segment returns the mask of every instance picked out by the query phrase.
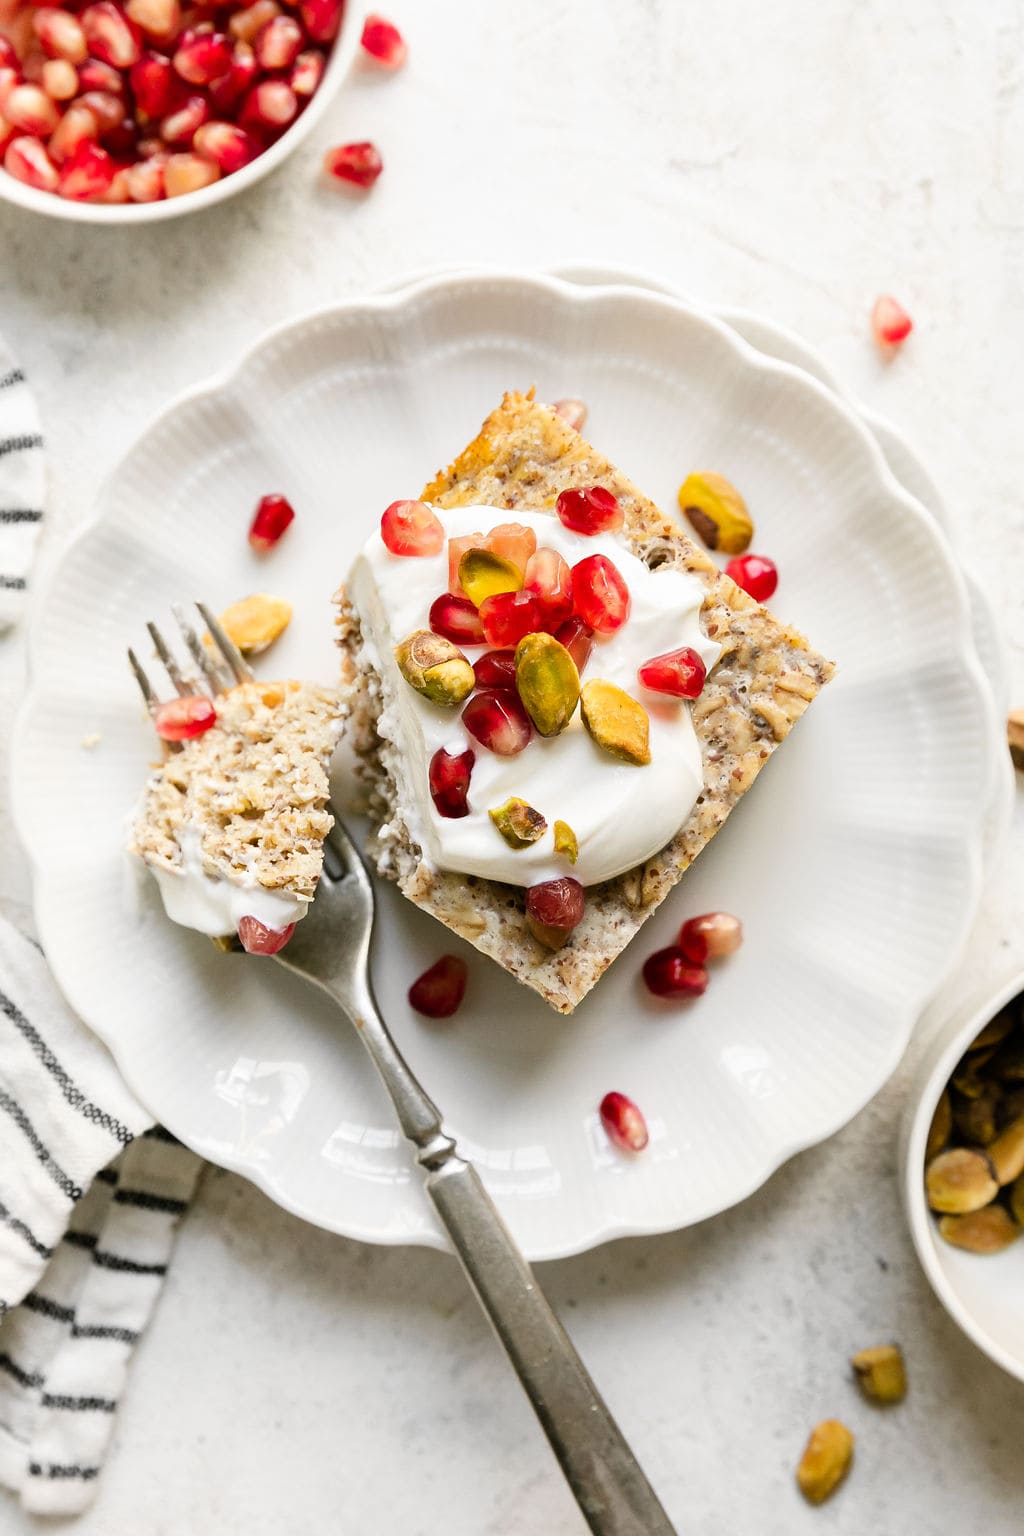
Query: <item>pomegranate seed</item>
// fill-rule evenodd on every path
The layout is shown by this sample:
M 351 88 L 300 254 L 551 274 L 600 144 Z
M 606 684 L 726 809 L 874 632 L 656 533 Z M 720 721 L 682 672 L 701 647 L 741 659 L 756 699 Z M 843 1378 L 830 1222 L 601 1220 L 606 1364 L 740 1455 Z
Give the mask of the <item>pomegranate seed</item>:
M 238 937 L 245 951 L 251 954 L 269 956 L 280 952 L 290 940 L 296 925 L 292 923 L 281 929 L 270 928 L 254 917 L 246 914 L 238 922 Z
M 514 646 L 526 635 L 543 629 L 543 614 L 540 603 L 534 593 L 522 590 L 517 592 L 499 593 L 485 599 L 479 611 L 486 643 L 491 646 L 500 648 Z
M 445 637 L 460 645 L 479 645 L 484 643 L 483 631 L 478 612 L 470 599 L 444 593 L 435 600 L 429 611 L 429 625 L 432 631 Z
M 22 84 L 14 87 L 7 96 L 4 104 L 3 115 L 8 124 L 19 132 L 39 137 L 47 137 L 55 131 L 60 119 L 60 113 L 54 103 L 40 86 L 33 84 Z
M 706 678 L 706 669 L 702 659 L 696 651 L 689 647 L 683 647 L 674 651 L 660 655 L 644 663 L 638 670 L 638 678 L 642 686 L 652 691 L 680 698 L 695 699 L 701 694 Z
M 451 754 L 442 748 L 434 753 L 429 764 L 428 779 L 431 796 L 440 816 L 450 819 L 460 819 L 469 814 L 468 793 L 471 773 L 475 762 L 475 754 L 470 748 L 460 754 Z
M 263 80 L 255 85 L 246 96 L 241 112 L 241 120 L 248 124 L 255 124 L 279 130 L 289 125 L 297 115 L 298 107 L 297 98 L 289 85 L 284 80 Z
M 148 49 L 130 70 L 130 82 L 137 108 L 149 118 L 159 118 L 168 114 L 177 90 L 177 84 L 170 60 L 165 55 Z
M 493 689 L 516 691 L 515 652 L 511 649 L 489 650 L 474 663 L 474 671 L 478 688 Z
M 20 136 L 10 141 L 5 151 L 4 166 L 7 172 L 20 181 L 34 188 L 49 192 L 56 192 L 58 185 L 58 171 L 45 148 L 36 137 Z
M 378 64 L 388 69 L 397 69 L 404 63 L 407 56 L 407 46 L 402 35 L 394 25 L 379 15 L 369 14 L 366 19 L 361 39 L 362 49 Z
M 169 44 L 178 34 L 181 28 L 181 9 L 178 0 L 127 0 L 125 8 L 127 15 L 146 35 Z
M 527 926 L 535 938 L 547 947 L 553 949 L 560 948 L 583 918 L 585 909 L 585 891 L 580 882 L 571 877 L 562 877 L 537 884 L 527 889 L 525 898 Z
M 84 93 L 75 100 L 74 104 L 77 108 L 88 110 L 96 121 L 100 136 L 105 136 L 119 127 L 124 122 L 126 115 L 125 103 L 120 97 L 111 93 L 94 91 Z
M 42 87 L 51 100 L 59 102 L 69 101 L 75 96 L 79 88 L 78 73 L 73 64 L 64 59 L 55 58 L 46 60 L 42 72 Z
M 555 630 L 555 637 L 571 655 L 579 673 L 582 673 L 590 657 L 593 647 L 593 631 L 579 618 L 574 616 L 568 619 Z
M 193 147 L 197 153 L 215 163 L 226 175 L 237 171 L 253 160 L 262 151 L 259 143 L 243 129 L 233 124 L 222 122 L 210 122 L 200 127 L 194 136 Z
M 468 977 L 468 970 L 465 961 L 456 956 L 444 955 L 409 987 L 408 997 L 410 1005 L 418 1013 L 431 1018 L 446 1018 L 452 1016 L 463 1001 Z
M 160 124 L 160 133 L 165 142 L 170 145 L 190 145 L 199 128 L 209 120 L 211 110 L 207 99 L 200 95 L 192 95 L 185 100 L 184 104 L 164 117 Z
M 74 65 L 84 63 L 88 51 L 85 35 L 79 19 L 67 11 L 54 7 L 43 6 L 36 9 L 32 17 L 33 29 L 47 55 L 52 59 L 62 59 Z M 0 56 L 0 64 L 5 61 Z
M 208 85 L 228 72 L 233 60 L 233 50 L 230 41 L 223 33 L 184 34 L 173 56 L 172 63 L 177 74 L 190 85 L 199 86 Z
M 629 617 L 631 600 L 627 585 L 614 563 L 605 555 L 597 554 L 583 559 L 572 568 L 572 588 L 575 613 L 593 630 L 604 635 L 619 630 Z
M 640 1153 L 648 1144 L 649 1137 L 645 1118 L 636 1104 L 621 1092 L 613 1091 L 605 1095 L 600 1106 L 600 1118 L 609 1139 L 622 1150 Z
M 463 709 L 461 718 L 467 730 L 483 746 L 499 756 L 516 756 L 528 745 L 532 732 L 531 722 L 517 694 L 511 690 L 497 689 L 484 689 L 474 694 Z
M 17 71 L 20 67 L 18 55 L 12 44 L 4 35 L 0 33 L 0 68 Z M 33 14 L 33 25 L 36 26 L 36 20 L 42 13 L 42 7 Z
M 747 554 L 728 561 L 725 573 L 743 590 L 757 602 L 764 603 L 771 597 L 777 588 L 778 576 L 777 568 L 771 559 L 754 554 Z
M 524 573 L 529 560 L 537 550 L 537 536 L 533 529 L 519 523 L 505 523 L 493 527 L 485 539 L 485 547 L 497 557 L 508 561 Z
M 325 67 L 325 59 L 323 54 L 315 50 L 308 50 L 298 55 L 288 81 L 298 97 L 311 97 L 319 87 Z
M 692 963 L 680 946 L 670 946 L 653 953 L 643 964 L 643 979 L 649 991 L 656 996 L 664 998 L 683 998 L 696 997 L 704 992 L 708 983 L 708 975 L 702 964 Z
M 259 67 L 252 49 L 247 43 L 240 42 L 235 45 L 231 67 L 225 76 L 211 86 L 210 97 L 214 110 L 223 117 L 234 111 L 239 102 L 255 82 L 259 72 Z
M 170 155 L 164 168 L 164 186 L 166 198 L 172 198 L 203 189 L 220 178 L 219 167 L 191 153 L 179 153 Z
M 138 162 L 126 170 L 126 183 L 130 200 L 139 203 L 146 203 L 161 200 L 164 196 L 164 169 L 166 157 L 160 154 Z
M 109 190 L 113 181 L 116 167 L 106 150 L 93 143 L 85 141 L 65 160 L 60 172 L 59 191 L 61 196 L 76 201 L 90 201 L 102 196 Z
M 41 50 L 33 47 L 22 59 L 21 65 L 22 83 L 27 82 L 41 87 L 44 66 L 47 61 L 45 53 Z
M 233 37 L 248 44 L 252 44 L 260 32 L 272 21 L 281 15 L 281 7 L 273 0 L 255 0 L 255 2 L 244 9 L 236 11 L 231 17 L 228 23 L 228 29 Z
M 48 145 L 50 155 L 55 162 L 62 163 L 73 154 L 82 143 L 95 141 L 98 136 L 98 125 L 92 113 L 85 108 L 77 105 L 72 105 L 64 114 Z
M 431 508 L 424 502 L 406 500 L 393 502 L 381 517 L 381 537 L 386 547 L 392 554 L 400 556 L 432 556 L 440 553 L 444 542 L 444 527 Z
M 131 201 L 128 179 L 128 166 L 115 167 L 115 172 L 107 191 L 99 197 L 98 201 L 105 204 L 124 204 Z
M 325 44 L 332 41 L 336 35 L 340 24 L 344 0 L 301 0 L 299 7 L 299 16 L 311 41 L 320 44 Z
M 289 69 L 300 53 L 305 39 L 302 29 L 294 17 L 280 16 L 270 21 L 258 34 L 253 44 L 256 57 L 261 67 L 269 71 Z
M 251 547 L 261 553 L 267 552 L 277 543 L 295 518 L 295 513 L 289 501 L 281 494 L 270 494 L 262 497 L 257 505 L 249 531 L 248 538 Z
M 575 398 L 566 398 L 557 402 L 554 407 L 555 413 L 563 419 L 567 425 L 577 431 L 582 431 L 587 419 L 587 406 L 583 401 Z
M 553 549 L 542 547 L 531 556 L 526 564 L 524 586 L 526 590 L 535 594 L 541 606 L 544 628 L 553 631 L 572 615 L 572 580 L 570 568 L 562 556 Z
M 324 160 L 324 167 L 328 174 L 343 182 L 366 190 L 373 185 L 382 172 L 383 164 L 380 154 L 371 142 L 363 141 L 342 145 L 328 151 Z
M 712 912 L 692 918 L 684 923 L 680 931 L 678 943 L 687 958 L 695 965 L 703 965 L 706 960 L 720 958 L 733 953 L 741 946 L 743 936 L 742 925 L 736 917 L 724 912 Z
M 894 297 L 884 294 L 877 299 L 872 312 L 871 325 L 876 342 L 882 347 L 894 347 L 904 341 L 913 328 L 913 321 L 909 315 Z
M 457 595 L 464 595 L 459 578 L 459 568 L 463 555 L 471 549 L 480 549 L 487 548 L 486 538 L 481 532 L 468 535 L 451 537 L 448 541 L 449 575 L 449 591 Z
M 20 70 L 3 66 L 0 66 L 0 111 L 2 111 L 7 98 L 13 89 L 23 82 Z
M 614 494 L 601 486 L 565 490 L 560 494 L 556 503 L 556 512 L 563 525 L 575 532 L 590 536 L 621 528 L 624 520 L 622 509 Z
M 110 65 L 96 59 L 88 58 L 78 69 L 80 89 L 84 92 L 95 91 L 104 91 L 117 95 L 124 94 L 124 79 L 121 73 Z
M 179 697 L 159 706 L 153 714 L 153 723 L 159 736 L 166 741 L 181 741 L 195 738 L 203 734 L 216 724 L 217 715 L 211 699 L 201 695 Z
M 110 0 L 98 0 L 81 12 L 80 20 L 90 54 L 95 58 L 118 69 L 128 69 L 137 61 L 141 52 L 141 34 L 139 28 Z

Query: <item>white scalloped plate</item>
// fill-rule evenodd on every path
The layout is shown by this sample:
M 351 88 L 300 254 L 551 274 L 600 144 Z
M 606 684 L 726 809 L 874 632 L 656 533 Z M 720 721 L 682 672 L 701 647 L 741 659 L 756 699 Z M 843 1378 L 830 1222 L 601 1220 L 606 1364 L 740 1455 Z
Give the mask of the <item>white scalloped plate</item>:
M 751 1192 L 786 1157 L 834 1132 L 874 1094 L 898 1061 L 917 1015 L 954 960 L 978 901 L 982 825 L 1003 749 L 972 642 L 965 588 L 931 519 L 897 484 L 859 420 L 805 374 L 757 354 L 718 321 L 680 302 L 623 287 L 584 289 L 549 279 L 494 274 L 433 280 L 394 295 L 342 305 L 275 330 L 231 373 L 175 403 L 141 438 L 101 493 L 96 518 L 69 549 L 37 607 L 32 634 L 32 682 L 12 752 L 16 818 L 33 863 L 40 934 L 63 990 L 111 1048 L 136 1091 L 170 1128 L 208 1157 L 249 1175 L 290 1209 L 329 1228 L 370 1241 L 442 1244 L 385 1098 L 348 1027 L 317 996 L 278 968 L 215 953 L 205 941 L 168 923 L 121 851 L 123 827 L 152 747 L 122 659 L 146 618 L 195 593 L 217 604 L 267 586 L 296 602 L 297 617 L 266 671 L 333 676 L 328 597 L 385 501 L 414 490 L 469 438 L 503 389 L 536 382 L 541 398 L 578 393 L 591 403 L 591 436 L 665 507 L 688 466 L 713 464 L 741 485 L 783 574 L 774 608 L 838 660 L 841 671 L 675 894 L 571 1020 L 562 1020 L 472 952 L 468 1003 L 454 1022 L 430 1026 L 407 1009 L 407 982 L 453 939 L 385 887 L 374 976 L 397 1037 L 483 1173 L 524 1248 L 534 1259 L 572 1253 L 614 1236 L 675 1228 L 716 1213 Z M 637 986 L 641 956 L 669 940 L 682 917 L 718 905 L 743 915 L 748 941 L 696 1005 L 665 1012 Z M 594 1108 L 609 1087 L 629 1092 L 646 1110 L 653 1137 L 645 1157 L 628 1162 L 608 1150 Z M 253 501 L 270 488 L 284 490 L 300 513 L 285 542 L 261 564 L 243 537 Z M 79 745 L 93 731 L 103 738 L 92 753 Z

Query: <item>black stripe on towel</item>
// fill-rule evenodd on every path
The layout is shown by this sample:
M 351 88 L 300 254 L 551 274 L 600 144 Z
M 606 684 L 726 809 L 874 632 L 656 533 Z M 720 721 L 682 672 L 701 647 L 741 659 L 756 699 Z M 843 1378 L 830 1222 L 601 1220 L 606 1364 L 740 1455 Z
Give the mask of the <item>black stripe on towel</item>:
M 93 1396 L 76 1396 L 43 1392 L 41 1402 L 44 1407 L 70 1411 L 95 1411 L 107 1413 L 115 1412 L 117 1404 L 113 1399 Z
M 63 1234 L 63 1241 L 73 1246 L 85 1249 L 95 1249 L 98 1240 L 95 1234 L 70 1229 Z
M 25 1371 L 20 1367 L 5 1353 L 0 1353 L 0 1368 L 21 1385 L 28 1388 L 33 1388 L 41 1386 L 44 1379 L 42 1373 Z
M 80 1479 L 84 1481 L 94 1480 L 98 1475 L 99 1467 L 48 1463 L 45 1467 L 37 1462 L 29 1462 L 29 1474 L 36 1477 L 44 1476 L 50 1480 L 65 1479 Z
M 17 591 L 21 591 L 26 590 L 26 579 L 23 577 L 13 577 L 0 574 L 0 590 Z
M 75 1323 L 72 1328 L 72 1338 L 112 1339 L 130 1345 L 134 1344 L 139 1339 L 139 1333 L 135 1330 L 113 1325 L 91 1325 Z
M 43 517 L 42 509 L 12 508 L 6 509 L 0 509 L 0 524 L 32 523 L 41 521 Z
M 13 1001 L 0 990 L 0 1008 L 24 1037 L 43 1065 L 57 1081 L 67 1102 L 82 1113 L 85 1118 L 107 1131 L 122 1145 L 128 1145 L 133 1139 L 133 1134 L 113 1116 L 105 1112 L 86 1098 L 84 1092 L 75 1085 L 50 1048 Z
M 0 439 L 0 458 L 12 453 L 43 447 L 43 437 L 39 434 L 23 434 L 23 435 Z
M 0 1089 L 0 1108 L 8 1113 L 35 1151 L 38 1159 L 64 1194 L 71 1200 L 76 1201 L 81 1198 L 83 1192 L 56 1162 L 39 1137 L 30 1120 L 11 1095 Z
M 30 1292 L 22 1299 L 22 1304 L 26 1309 L 64 1323 L 73 1323 L 75 1315 L 74 1308 L 62 1305 L 36 1292 Z
M 119 1177 L 117 1171 L 111 1168 L 103 1168 L 97 1172 L 96 1179 L 101 1182 L 110 1185 L 116 1185 Z
M 47 1259 L 52 1256 L 54 1249 L 40 1242 L 25 1223 L 15 1216 L 0 1202 L 0 1222 L 10 1230 L 16 1233 L 40 1258 Z
M 15 368 L 4 375 L 0 377 L 0 390 L 8 388 L 19 383 L 25 383 L 25 376 L 23 372 L 20 368 Z
M 151 1264 L 143 1263 L 97 1248 L 93 1255 L 93 1262 L 98 1266 L 115 1271 L 140 1275 L 165 1275 L 167 1271 L 166 1263 Z
M 157 1195 L 146 1191 L 120 1188 L 115 1192 L 113 1199 L 115 1203 L 136 1207 L 143 1209 L 175 1215 L 181 1215 L 188 1208 L 185 1200 Z

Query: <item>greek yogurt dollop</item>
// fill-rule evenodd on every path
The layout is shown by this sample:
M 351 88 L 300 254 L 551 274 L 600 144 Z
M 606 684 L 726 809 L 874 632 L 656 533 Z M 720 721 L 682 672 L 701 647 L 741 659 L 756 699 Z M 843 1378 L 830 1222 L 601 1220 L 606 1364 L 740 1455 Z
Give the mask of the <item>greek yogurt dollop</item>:
M 235 934 L 242 916 L 252 916 L 269 929 L 282 929 L 300 920 L 308 910 L 309 901 L 284 891 L 272 890 L 259 885 L 255 880 L 243 883 L 207 873 L 203 865 L 198 828 L 188 825 L 181 836 L 181 864 L 176 870 L 150 866 L 159 888 L 167 916 L 174 922 L 214 937 Z
M 414 630 L 427 628 L 430 605 L 448 586 L 448 546 L 435 556 L 396 556 L 388 551 L 378 531 L 369 538 L 349 575 L 348 591 L 361 617 L 364 642 L 382 680 L 384 696 L 378 732 L 397 746 L 407 773 L 399 786 L 399 812 L 429 866 L 525 886 L 570 874 L 585 885 L 594 885 L 634 867 L 661 849 L 687 820 L 703 784 L 702 762 L 688 703 L 642 689 L 636 669 L 652 657 L 685 646 L 693 647 L 710 670 L 721 648 L 702 633 L 699 620 L 704 588 L 696 576 L 670 569 L 650 570 L 618 534 L 580 535 L 566 529 L 555 516 L 479 505 L 435 510 L 449 537 L 487 531 L 510 520 L 533 528 L 539 545 L 556 549 L 571 566 L 590 554 L 605 554 L 615 563 L 631 593 L 631 617 L 613 636 L 597 635 L 582 681 L 600 677 L 620 686 L 643 704 L 649 715 L 651 763 L 642 767 L 620 762 L 598 747 L 584 728 L 578 708 L 566 731 L 551 739 L 536 735 L 517 757 L 498 757 L 472 738 L 461 724 L 461 711 L 432 705 L 402 678 L 392 650 Z M 436 749 L 456 754 L 470 748 L 476 753 L 468 794 L 470 814 L 460 819 L 440 817 L 429 794 L 428 765 Z M 513 796 L 523 799 L 543 815 L 549 827 L 540 839 L 524 849 L 510 849 L 487 814 Z M 552 829 L 557 818 L 568 823 L 579 841 L 576 866 L 554 851 Z M 489 647 L 463 647 L 471 663 Z

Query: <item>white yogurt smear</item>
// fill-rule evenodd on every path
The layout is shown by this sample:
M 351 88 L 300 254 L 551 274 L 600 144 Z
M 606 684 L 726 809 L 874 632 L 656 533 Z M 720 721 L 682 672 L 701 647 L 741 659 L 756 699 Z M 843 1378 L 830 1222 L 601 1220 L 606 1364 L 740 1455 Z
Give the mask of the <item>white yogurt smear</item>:
M 228 936 L 237 932 L 239 920 L 246 915 L 254 917 L 268 928 L 281 929 L 303 918 L 310 904 L 308 900 L 282 891 L 270 890 L 256 883 L 240 884 L 221 876 L 210 876 L 203 868 L 200 833 L 193 825 L 184 830 L 181 840 L 181 868 L 174 872 L 154 865 L 150 866 L 158 884 L 167 916 L 173 921 L 211 936 Z
M 487 531 L 511 520 L 534 528 L 539 545 L 556 549 L 570 565 L 599 552 L 613 560 L 631 592 L 631 616 L 614 635 L 597 637 L 582 679 L 602 678 L 615 683 L 642 702 L 650 718 L 651 764 L 641 767 L 617 761 L 593 743 L 577 711 L 567 729 L 554 739 L 534 735 L 526 750 L 513 758 L 497 756 L 471 738 L 462 725 L 459 712 L 430 704 L 403 679 L 392 650 L 413 631 L 429 627 L 429 607 L 448 586 L 448 547 L 435 557 L 393 556 L 375 531 L 356 560 L 347 585 L 360 616 L 367 650 L 382 678 L 384 697 L 378 731 L 398 748 L 406 768 L 405 782 L 398 785 L 400 814 L 429 866 L 524 886 L 570 874 L 589 886 L 633 868 L 666 845 L 686 821 L 703 786 L 702 759 L 687 702 L 648 692 L 637 681 L 637 667 L 653 657 L 684 646 L 693 647 L 710 671 L 721 647 L 703 634 L 699 620 L 705 588 L 696 576 L 670 569 L 649 570 L 617 533 L 586 537 L 567 530 L 555 516 L 482 506 L 435 510 L 450 537 Z M 470 746 L 476 755 L 469 788 L 470 815 L 456 820 L 439 816 L 429 795 L 428 764 L 439 746 L 458 754 Z M 523 798 L 546 818 L 549 830 L 527 849 L 510 849 L 487 814 L 512 796 Z M 579 856 L 575 867 L 553 851 L 554 820 L 565 820 L 578 836 Z M 463 647 L 472 662 L 488 647 Z

